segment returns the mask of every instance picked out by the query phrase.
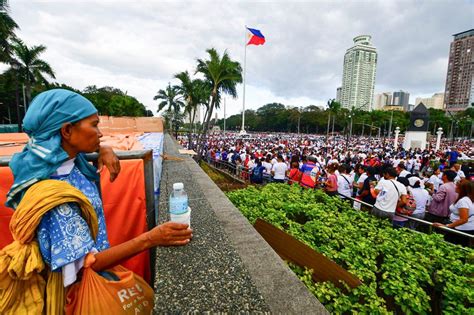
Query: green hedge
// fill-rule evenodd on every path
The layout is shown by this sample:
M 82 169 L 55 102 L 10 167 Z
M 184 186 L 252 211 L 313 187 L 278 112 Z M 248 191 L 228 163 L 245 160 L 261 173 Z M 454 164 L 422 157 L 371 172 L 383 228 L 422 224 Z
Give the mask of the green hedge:
M 245 189 L 227 193 L 229 198 L 253 224 L 257 218 L 261 218 L 285 231 L 336 262 L 345 269 L 359 277 L 364 284 L 353 290 L 342 290 L 327 282 L 314 284 L 311 278 L 311 271 L 292 266 L 292 268 L 309 289 L 325 306 L 331 312 L 340 314 L 357 312 L 375 314 L 395 313 L 416 314 L 438 313 L 473 314 L 474 300 L 473 280 L 474 270 L 474 250 L 444 242 L 442 235 L 417 233 L 406 229 L 394 229 L 388 221 L 379 219 L 364 212 L 354 210 L 346 203 L 336 197 L 329 197 L 323 191 L 303 190 L 297 186 L 291 186 L 283 184 L 271 184 L 260 188 L 251 186 Z

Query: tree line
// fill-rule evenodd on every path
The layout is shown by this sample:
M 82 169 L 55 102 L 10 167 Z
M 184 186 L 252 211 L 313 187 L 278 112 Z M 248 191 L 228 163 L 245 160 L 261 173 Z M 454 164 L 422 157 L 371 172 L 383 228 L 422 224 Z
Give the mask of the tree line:
M 352 135 L 388 136 L 389 132 L 393 132 L 397 126 L 403 132 L 409 126 L 410 112 L 372 110 L 374 111 L 350 110 L 341 107 L 339 103 L 330 98 L 326 110 L 319 106 L 312 105 L 305 107 L 291 106 L 278 103 L 265 104 L 256 110 L 245 110 L 245 129 L 249 131 L 290 132 L 294 133 L 323 134 L 330 133 L 345 134 L 351 131 L 350 124 L 352 119 Z M 445 134 L 451 134 L 451 128 L 455 137 L 469 137 L 473 135 L 471 130 L 474 118 L 474 112 L 472 108 L 452 116 L 448 115 L 442 110 L 428 108 L 430 116 L 428 130 L 434 135 L 439 127 L 443 128 Z M 240 131 L 242 122 L 242 114 L 235 114 L 226 118 L 226 130 L 233 131 Z M 222 131 L 224 127 L 224 119 L 219 119 L 216 123 Z
M 107 86 L 103 87 L 89 86 L 82 91 L 60 83 L 48 81 L 56 78 L 52 66 L 40 56 L 48 49 L 43 45 L 37 45 L 29 46 L 14 33 L 20 27 L 10 15 L 8 0 L 0 0 L 0 62 L 8 67 L 0 76 L 0 124 L 16 124 L 22 120 L 28 106 L 34 96 L 46 90 L 57 88 L 69 89 L 83 95 L 95 105 L 101 115 L 122 116 L 153 116 L 152 112 L 136 99 L 119 89 Z
M 239 63 L 231 59 L 226 50 L 222 56 L 214 49 L 207 50 L 208 59 L 197 59 L 196 67 L 190 72 L 200 77 L 193 77 L 188 70 L 173 75 L 180 82 L 174 86 L 169 83 L 167 87 L 158 91 L 154 99 L 159 101 L 158 111 L 164 117 L 167 128 L 176 134 L 180 131 L 187 132 L 190 140 L 192 133 L 199 133 L 198 146 L 206 136 L 212 126 L 217 126 L 224 130 L 224 119 L 217 120 L 212 118 L 213 113 L 220 107 L 222 99 L 226 95 L 237 98 L 236 85 L 242 82 L 242 69 Z M 256 110 L 245 110 L 245 131 L 285 132 L 321 134 L 356 134 L 381 137 L 393 135 L 395 128 L 399 127 L 402 133 L 406 130 L 410 121 L 410 112 L 373 110 L 369 112 L 354 108 L 350 110 L 344 108 L 334 99 L 329 99 L 326 108 L 312 105 L 306 107 L 286 105 L 279 103 L 272 103 L 264 105 Z M 443 128 L 445 134 L 454 137 L 472 137 L 474 126 L 474 109 L 470 108 L 462 112 L 447 115 L 446 111 L 429 108 L 430 117 L 428 130 L 434 135 L 439 127 Z M 242 114 L 237 114 L 226 118 L 225 123 L 226 130 L 240 131 L 242 122 Z M 204 117 L 201 124 L 195 121 L 196 113 L 200 108 L 204 108 Z

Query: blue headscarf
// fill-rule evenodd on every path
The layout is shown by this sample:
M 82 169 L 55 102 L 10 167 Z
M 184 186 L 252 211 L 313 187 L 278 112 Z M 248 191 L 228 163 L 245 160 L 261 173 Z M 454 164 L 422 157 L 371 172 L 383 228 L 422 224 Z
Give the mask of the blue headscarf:
M 98 112 L 91 102 L 82 96 L 72 91 L 61 89 L 54 89 L 42 93 L 35 97 L 30 105 L 23 121 L 24 130 L 30 138 L 28 143 L 21 152 L 14 155 L 9 164 L 14 176 L 14 182 L 7 196 L 6 206 L 16 208 L 27 188 L 38 181 L 49 178 L 57 169 L 64 162 L 70 157 L 62 148 L 60 130 L 63 124 L 70 122 L 77 122 Z M 84 175 L 91 181 L 97 181 L 99 177 L 96 172 L 96 168 L 87 162 L 84 156 L 80 152 L 75 159 L 75 164 Z

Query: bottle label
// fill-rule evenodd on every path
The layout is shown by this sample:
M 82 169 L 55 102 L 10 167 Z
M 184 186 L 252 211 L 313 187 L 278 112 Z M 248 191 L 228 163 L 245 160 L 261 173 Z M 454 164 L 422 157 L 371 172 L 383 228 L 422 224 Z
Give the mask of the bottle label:
M 187 198 L 171 198 L 170 201 L 170 213 L 175 214 L 181 214 L 187 212 L 188 205 L 188 201 Z

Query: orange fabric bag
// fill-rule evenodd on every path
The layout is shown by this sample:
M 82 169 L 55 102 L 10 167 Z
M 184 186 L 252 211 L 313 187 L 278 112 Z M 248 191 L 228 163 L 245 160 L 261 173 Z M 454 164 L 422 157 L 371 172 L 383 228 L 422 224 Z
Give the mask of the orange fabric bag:
M 121 266 L 120 265 L 107 270 L 121 279 L 118 281 L 108 280 L 94 271 L 90 266 L 95 262 L 95 258 L 93 254 L 88 254 L 85 259 L 82 277 L 81 281 L 74 284 L 67 290 L 66 305 L 65 310 L 67 315 L 78 315 L 87 314 L 91 315 L 112 314 L 151 314 L 153 309 L 154 293 L 153 289 L 141 277 Z

